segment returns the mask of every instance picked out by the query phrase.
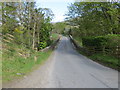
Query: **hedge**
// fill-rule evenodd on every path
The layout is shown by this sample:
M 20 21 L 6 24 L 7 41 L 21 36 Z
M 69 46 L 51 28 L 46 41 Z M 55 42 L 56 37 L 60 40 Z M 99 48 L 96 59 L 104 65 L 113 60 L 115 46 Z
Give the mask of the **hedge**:
M 116 56 L 119 57 L 120 51 L 120 35 L 111 34 L 111 35 L 100 36 L 92 37 L 94 36 L 90 37 L 86 37 L 82 38 L 82 41 L 83 47 L 87 48 L 88 50 L 91 54 L 93 52 L 89 51 L 90 50 L 96 51 L 95 52 L 95 53 L 100 51 L 104 53 L 108 53 Z
M 112 34 L 110 35 L 102 36 L 90 37 L 86 37 L 82 38 L 82 43 L 84 47 L 92 47 L 90 46 L 97 47 L 104 47 L 102 46 L 113 47 L 120 46 L 120 35 L 116 35 Z
M 97 36 L 99 37 L 90 37 L 82 38 L 82 40 L 83 46 L 88 47 L 90 46 L 99 47 L 105 46 L 107 43 L 107 38 L 102 36 Z

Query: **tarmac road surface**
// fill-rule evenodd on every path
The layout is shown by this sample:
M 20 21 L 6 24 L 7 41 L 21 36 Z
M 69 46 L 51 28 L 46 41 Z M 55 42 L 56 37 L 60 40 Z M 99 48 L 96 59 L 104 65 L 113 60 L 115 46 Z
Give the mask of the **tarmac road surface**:
M 60 41 L 57 47 L 57 48 L 46 63 L 36 70 L 29 75 L 25 76 L 24 78 L 8 84 L 4 85 L 3 86 L 3 87 L 14 88 L 118 88 L 118 73 L 117 71 L 101 65 L 93 61 L 78 53 L 75 49 L 73 45 L 70 41 L 69 38 L 63 36 Z

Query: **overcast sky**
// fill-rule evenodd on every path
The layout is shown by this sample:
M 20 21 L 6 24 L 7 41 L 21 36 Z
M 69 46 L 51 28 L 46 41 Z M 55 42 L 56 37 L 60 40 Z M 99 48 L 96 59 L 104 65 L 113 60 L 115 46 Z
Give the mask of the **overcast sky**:
M 57 22 L 64 21 L 65 16 L 63 15 L 65 15 L 67 11 L 67 7 L 69 4 L 74 2 L 74 0 L 35 0 L 37 5 L 37 7 L 48 8 L 50 8 L 53 12 L 55 15 L 55 16 L 52 22 Z

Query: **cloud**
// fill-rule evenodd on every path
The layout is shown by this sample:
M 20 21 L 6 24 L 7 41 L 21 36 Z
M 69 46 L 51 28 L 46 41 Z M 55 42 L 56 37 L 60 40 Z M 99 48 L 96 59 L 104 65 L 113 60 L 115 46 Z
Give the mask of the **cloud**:
M 57 16 L 51 21 L 54 22 L 59 22 L 64 21 L 65 16 L 64 16 L 60 15 L 62 16 Z

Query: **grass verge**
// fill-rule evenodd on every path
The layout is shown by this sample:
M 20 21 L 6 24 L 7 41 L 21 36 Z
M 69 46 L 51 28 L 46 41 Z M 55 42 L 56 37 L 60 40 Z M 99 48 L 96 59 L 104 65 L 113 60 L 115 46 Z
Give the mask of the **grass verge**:
M 107 55 L 100 53 L 96 53 L 98 54 L 94 54 L 90 56 L 88 56 L 89 58 L 101 64 L 109 67 L 114 69 L 118 70 L 119 66 L 118 62 L 118 58 L 117 58 L 113 56 Z
M 58 39 L 59 38 L 59 34 L 55 33 L 52 33 L 51 35 L 51 39 L 54 41 Z
M 99 63 L 103 65 L 111 68 L 119 71 L 120 70 L 120 66 L 118 62 L 119 59 L 113 56 L 101 53 L 96 53 L 92 55 L 88 55 L 83 51 L 78 51 L 79 53 L 85 56 L 86 56 L 92 60 Z M 81 44 L 81 42 L 75 38 L 75 41 L 80 42 L 76 44 L 82 45 Z
M 5 83 L 12 80 L 23 76 L 28 73 L 32 71 L 34 67 L 41 64 L 46 60 L 47 60 L 50 55 L 51 55 L 52 51 L 50 50 L 46 52 L 37 52 L 31 55 L 30 57 L 26 58 L 16 55 L 15 56 L 15 52 L 11 58 L 11 55 L 6 53 L 3 54 L 2 67 L 2 82 Z M 36 56 L 36 61 L 35 59 Z

